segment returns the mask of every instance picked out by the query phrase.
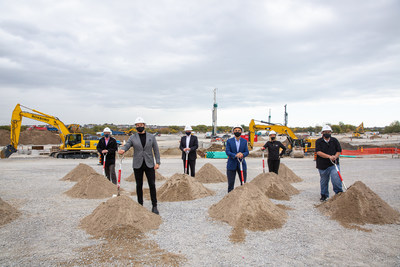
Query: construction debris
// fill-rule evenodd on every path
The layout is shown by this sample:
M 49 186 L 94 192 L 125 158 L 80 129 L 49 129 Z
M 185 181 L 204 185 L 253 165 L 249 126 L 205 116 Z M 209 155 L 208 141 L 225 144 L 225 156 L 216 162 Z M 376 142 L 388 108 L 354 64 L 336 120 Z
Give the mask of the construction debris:
M 268 197 L 273 199 L 282 200 L 290 200 L 290 195 L 294 195 L 300 192 L 288 182 L 273 172 L 265 173 L 260 174 L 253 179 L 249 182 L 255 185 Z
M 202 166 L 195 176 L 195 179 L 203 183 L 216 183 L 227 182 L 227 176 L 220 172 L 215 166 L 210 163 L 206 163 L 206 164 Z

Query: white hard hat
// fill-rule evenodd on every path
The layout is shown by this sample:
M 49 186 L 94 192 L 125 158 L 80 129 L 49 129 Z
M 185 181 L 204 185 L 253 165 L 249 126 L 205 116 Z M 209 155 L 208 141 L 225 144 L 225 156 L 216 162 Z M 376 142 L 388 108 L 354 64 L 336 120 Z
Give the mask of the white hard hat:
M 105 129 L 104 127 L 103 133 L 107 132 L 111 133 L 112 132 L 110 128 L 106 127 Z
M 272 131 L 269 132 L 269 136 L 273 134 L 277 135 L 276 134 L 276 132 L 272 130 Z
M 135 124 L 140 123 L 145 123 L 144 119 L 141 117 L 137 117 L 135 121 Z
M 191 126 L 190 125 L 186 125 L 188 126 L 185 126 L 184 131 L 192 131 L 193 130 Z
M 237 125 L 232 128 L 232 132 L 233 132 L 235 128 L 240 128 L 243 132 L 243 128 L 239 125 Z
M 328 125 L 324 125 L 322 128 L 322 132 L 325 131 L 331 131 L 332 133 L 332 128 Z

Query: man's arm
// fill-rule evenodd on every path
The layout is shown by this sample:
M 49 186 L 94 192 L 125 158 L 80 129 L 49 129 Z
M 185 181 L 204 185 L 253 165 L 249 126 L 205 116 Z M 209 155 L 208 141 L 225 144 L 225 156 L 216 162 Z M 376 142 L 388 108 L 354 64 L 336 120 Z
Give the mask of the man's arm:
M 236 156 L 237 155 L 233 153 L 231 149 L 231 143 L 228 139 L 226 146 L 226 155 L 227 153 L 228 157 L 235 158 Z
M 198 149 L 198 140 L 196 136 L 192 136 L 192 138 L 194 138 L 193 146 L 191 148 L 190 146 L 190 151 L 194 151 Z
M 102 152 L 103 148 L 101 142 L 102 144 L 102 139 L 100 139 L 98 143 L 96 148 L 99 153 L 102 154 Z
M 160 159 L 160 155 L 158 145 L 155 137 L 152 138 L 154 138 L 153 143 L 153 149 L 156 162 L 156 164 L 160 165 L 161 164 Z
M 243 155 L 243 157 L 247 157 L 249 155 L 248 144 L 246 140 L 245 145 L 245 147 Z

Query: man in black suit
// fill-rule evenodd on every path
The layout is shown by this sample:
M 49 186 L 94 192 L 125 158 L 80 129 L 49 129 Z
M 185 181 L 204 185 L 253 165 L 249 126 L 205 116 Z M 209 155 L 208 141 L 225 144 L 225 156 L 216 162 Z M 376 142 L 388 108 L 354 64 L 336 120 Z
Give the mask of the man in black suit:
M 179 147 L 182 152 L 182 156 L 184 168 L 185 168 L 186 164 L 186 156 L 188 156 L 188 159 L 187 174 L 189 174 L 189 166 L 191 171 L 191 176 L 194 177 L 195 175 L 195 167 L 197 155 L 196 151 L 198 147 L 198 138 L 195 136 L 191 134 L 192 130 L 191 126 L 186 126 L 184 130 L 186 134 L 186 135 L 181 138 L 180 146 Z
M 112 137 L 111 136 L 111 132 L 110 128 L 106 127 L 103 131 L 104 136 L 100 139 L 97 145 L 97 150 L 101 155 L 101 163 L 103 164 L 104 159 L 104 155 L 106 155 L 105 158 L 105 172 L 106 176 L 112 183 L 117 184 L 115 169 L 115 154 L 118 148 L 118 146 L 116 140 Z

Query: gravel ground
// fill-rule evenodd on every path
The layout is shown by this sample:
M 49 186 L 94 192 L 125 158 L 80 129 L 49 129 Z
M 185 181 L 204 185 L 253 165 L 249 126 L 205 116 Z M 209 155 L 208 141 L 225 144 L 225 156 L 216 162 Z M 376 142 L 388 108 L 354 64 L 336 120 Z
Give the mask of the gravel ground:
M 264 232 L 256 232 L 246 231 L 246 242 L 235 245 L 229 241 L 231 226 L 208 218 L 208 208 L 227 194 L 227 183 L 204 185 L 216 191 L 216 195 L 198 200 L 182 202 L 160 202 L 159 209 L 164 222 L 157 231 L 152 232 L 148 236 L 157 242 L 161 248 L 174 253 L 180 253 L 188 259 L 185 266 L 230 266 L 301 265 L 400 266 L 400 225 L 366 225 L 373 232 L 365 232 L 343 228 L 339 223 L 324 216 L 313 206 L 319 203 L 319 175 L 311 158 L 299 159 L 284 158 L 283 162 L 305 181 L 293 185 L 302 192 L 292 197 L 290 201 L 272 201 L 276 203 L 284 204 L 294 209 L 288 211 L 289 219 L 283 228 Z M 81 257 L 80 248 L 99 243 L 77 227 L 81 219 L 91 213 L 103 200 L 72 199 L 63 194 L 75 184 L 58 180 L 81 162 L 91 166 L 101 173 L 101 166 L 97 165 L 97 159 L 77 160 L 54 159 L 45 157 L 35 158 L 15 158 L 0 161 L 0 198 L 22 210 L 22 217 L 0 228 L 0 266 L 7 266 L 49 266 Z M 341 170 L 347 186 L 358 180 L 362 181 L 395 209 L 400 210 L 400 160 L 388 158 L 347 158 L 341 160 Z M 182 160 L 175 158 L 164 158 L 159 173 L 168 177 L 177 172 L 182 172 Z M 249 180 L 262 172 L 260 159 L 248 158 L 249 169 L 248 174 Z M 197 169 L 209 162 L 225 173 L 226 160 L 210 159 L 198 159 Z M 126 159 L 123 165 L 123 179 L 131 174 L 131 159 Z M 122 181 L 122 187 L 130 191 L 134 191 L 134 183 Z M 145 200 L 145 207 L 151 209 L 150 201 Z M 157 183 L 157 188 L 162 185 L 163 181 Z

